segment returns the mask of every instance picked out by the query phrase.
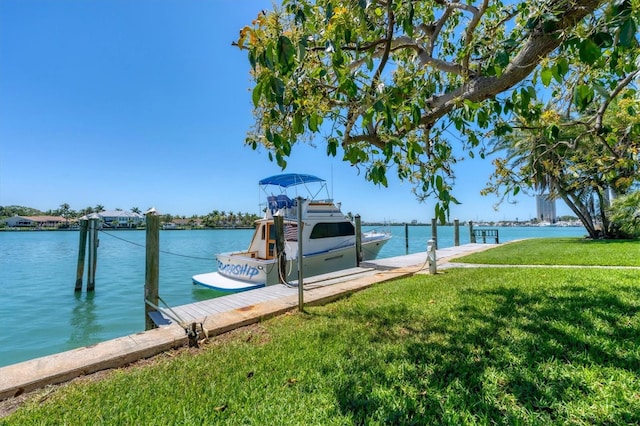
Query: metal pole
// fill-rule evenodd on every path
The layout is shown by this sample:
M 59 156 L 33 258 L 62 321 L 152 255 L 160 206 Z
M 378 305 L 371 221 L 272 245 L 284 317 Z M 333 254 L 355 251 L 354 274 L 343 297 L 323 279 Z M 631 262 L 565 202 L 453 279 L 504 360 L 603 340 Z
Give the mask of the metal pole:
M 298 262 L 298 298 L 299 306 L 298 308 L 300 312 L 304 312 L 303 287 L 303 279 L 304 275 L 303 270 L 303 248 L 302 243 L 303 239 L 302 232 L 303 223 L 302 216 L 302 205 L 303 201 L 302 197 L 297 197 L 297 216 L 298 248 L 298 252 L 297 256 Z
M 285 240 L 284 237 L 284 220 L 283 216 L 277 214 L 273 216 L 276 236 L 276 255 L 277 263 L 279 274 L 279 283 L 285 283 L 287 279 L 286 274 Z
M 147 300 L 155 306 L 158 306 L 159 300 L 159 239 L 160 217 L 153 212 L 146 214 L 146 253 L 145 276 L 145 289 L 144 293 L 145 301 L 145 329 L 149 330 L 157 327 L 149 315 L 149 312 L 157 310 L 147 302 Z
M 363 259 L 362 246 L 362 241 L 361 222 L 361 218 L 359 214 L 356 214 L 355 218 L 356 246 L 356 266 L 359 266 Z

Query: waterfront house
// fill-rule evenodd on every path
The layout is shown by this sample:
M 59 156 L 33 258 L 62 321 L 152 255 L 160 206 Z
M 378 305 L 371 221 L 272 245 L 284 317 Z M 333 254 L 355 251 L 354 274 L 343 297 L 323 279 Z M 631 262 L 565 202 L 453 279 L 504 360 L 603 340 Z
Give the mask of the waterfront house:
M 63 217 L 57 216 L 19 216 L 18 215 L 5 219 L 5 222 L 8 227 L 15 228 L 35 228 L 39 229 L 46 228 L 57 228 L 62 226 L 68 224 L 68 220 Z
M 124 228 L 135 228 L 145 223 L 145 218 L 143 214 L 119 210 L 106 210 L 83 217 L 82 219 L 86 219 L 99 218 L 103 228 L 121 229 Z

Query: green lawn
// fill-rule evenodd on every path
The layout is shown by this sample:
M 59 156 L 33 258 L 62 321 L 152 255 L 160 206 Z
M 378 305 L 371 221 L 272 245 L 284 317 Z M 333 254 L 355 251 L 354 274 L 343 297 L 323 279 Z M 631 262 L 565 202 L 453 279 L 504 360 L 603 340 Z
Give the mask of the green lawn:
M 548 238 L 544 239 L 530 239 L 502 245 L 487 251 L 473 254 L 455 260 L 455 262 L 487 264 L 538 265 L 627 266 L 640 266 L 640 240 L 591 240 L 576 238 Z
M 100 380 L 71 384 L 33 398 L 17 412 L 3 420 L 10 424 L 263 424 L 267 425 L 424 424 L 640 424 L 640 274 L 637 270 L 494 268 L 447 270 L 435 276 L 421 275 L 385 283 L 325 306 L 308 308 L 306 313 L 286 315 L 214 339 L 203 348 L 159 356 L 151 363 L 113 372 Z

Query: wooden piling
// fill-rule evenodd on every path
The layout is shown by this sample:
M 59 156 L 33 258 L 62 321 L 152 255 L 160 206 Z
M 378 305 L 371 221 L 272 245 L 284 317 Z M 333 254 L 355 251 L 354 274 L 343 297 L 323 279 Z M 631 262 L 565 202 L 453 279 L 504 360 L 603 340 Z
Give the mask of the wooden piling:
M 356 214 L 355 219 L 356 244 L 356 266 L 359 266 L 363 259 L 362 246 L 362 237 L 361 222 L 361 218 L 359 214 Z
M 98 235 L 97 237 L 99 219 L 95 218 L 89 220 L 88 241 L 88 267 L 87 288 L 87 292 L 94 291 L 95 289 L 95 279 L 97 264 L 97 249 L 99 244 Z
M 454 219 L 454 246 L 459 246 L 460 244 L 460 240 L 459 223 L 459 219 Z
M 82 218 L 79 222 L 80 229 L 78 255 L 77 270 L 75 286 L 74 292 L 81 292 L 83 285 L 84 267 L 86 250 L 87 240 L 87 236 L 88 220 Z
M 406 254 L 409 254 L 409 236 L 408 225 L 406 222 L 404 226 L 405 234 L 405 248 Z
M 474 231 L 473 226 L 473 222 L 471 221 L 468 222 L 470 237 L 470 243 L 476 243 L 476 240 Z
M 437 230 L 437 219 L 433 218 L 431 220 L 431 227 L 432 239 L 434 240 L 435 244 L 435 249 L 439 248 L 438 247 Z
M 153 212 L 146 214 L 146 248 L 145 289 L 144 293 L 145 301 L 145 330 L 156 328 L 155 324 L 148 313 L 157 309 L 146 302 L 148 301 L 155 306 L 158 306 L 159 300 L 159 239 L 160 217 Z

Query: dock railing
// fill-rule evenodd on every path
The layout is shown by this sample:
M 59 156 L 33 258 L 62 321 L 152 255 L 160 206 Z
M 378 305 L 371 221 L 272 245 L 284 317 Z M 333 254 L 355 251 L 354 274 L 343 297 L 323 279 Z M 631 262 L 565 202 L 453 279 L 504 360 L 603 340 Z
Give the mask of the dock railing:
M 480 237 L 483 244 L 487 244 L 487 238 L 493 238 L 495 243 L 495 244 L 499 244 L 499 229 L 473 229 L 471 233 L 471 243 L 477 243 Z

